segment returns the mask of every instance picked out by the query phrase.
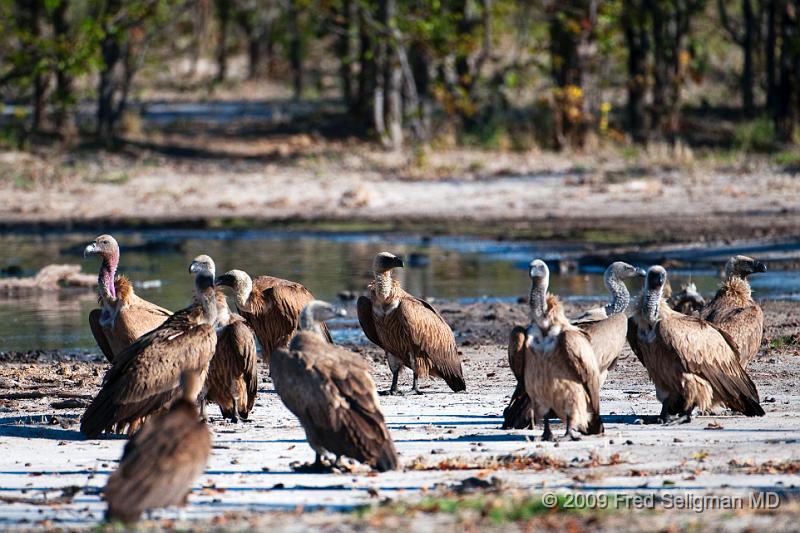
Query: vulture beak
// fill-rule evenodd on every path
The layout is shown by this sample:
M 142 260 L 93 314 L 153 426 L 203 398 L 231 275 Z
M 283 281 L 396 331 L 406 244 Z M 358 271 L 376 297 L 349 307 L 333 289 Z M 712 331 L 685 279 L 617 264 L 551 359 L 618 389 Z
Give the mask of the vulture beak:
M 96 242 L 95 244 L 94 242 L 90 244 L 84 249 L 83 256 L 85 259 L 88 255 L 92 255 L 99 252 Z
M 395 257 L 392 262 L 392 267 L 398 268 L 402 268 L 404 267 L 404 263 L 401 257 Z
M 641 268 L 637 268 L 636 271 L 636 275 L 639 277 L 645 277 L 647 273 L 646 272 L 645 270 Z
M 766 264 L 762 263 L 763 262 L 756 261 L 753 266 L 753 272 L 756 273 L 765 273 L 767 272 L 767 268 Z
M 200 267 L 197 262 L 193 261 L 190 266 L 189 271 L 192 274 L 194 274 L 200 271 Z
M 216 278 L 215 285 L 221 285 L 230 287 L 234 287 L 235 283 L 235 277 L 229 274 L 225 274 Z
M 336 316 L 343 317 L 347 316 L 347 312 L 345 308 L 344 307 L 340 307 L 336 306 L 338 307 L 333 307 L 333 311 Z

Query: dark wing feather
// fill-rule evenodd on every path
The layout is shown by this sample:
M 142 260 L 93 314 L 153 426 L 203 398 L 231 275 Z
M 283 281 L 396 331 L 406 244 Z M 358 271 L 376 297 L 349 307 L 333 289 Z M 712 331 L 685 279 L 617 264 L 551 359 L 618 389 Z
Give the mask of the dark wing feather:
M 178 393 L 181 370 L 192 369 L 205 373 L 216 343 L 216 333 L 211 325 L 191 325 L 189 315 L 198 310 L 189 308 L 172 316 L 160 327 L 147 334 L 118 354 L 112 367 L 107 371 L 102 388 L 85 412 L 81 422 L 81 432 L 88 437 L 95 437 L 119 423 L 127 423 L 150 414 L 171 401 Z
M 759 403 L 759 398 L 756 386 L 739 363 L 739 353 L 735 343 L 728 335 L 712 324 L 696 317 L 691 317 L 674 312 L 669 315 L 669 320 L 661 320 L 657 325 L 662 341 L 678 356 L 683 367 L 689 372 L 699 375 L 710 383 L 716 396 L 732 409 L 749 416 L 761 416 L 765 414 Z
M 114 356 L 113 351 L 109 343 L 109 341 L 100 323 L 101 311 L 100 309 L 93 309 L 89 315 L 89 322 L 91 331 L 96 341 L 98 346 L 109 362 L 113 362 Z
M 520 326 L 515 326 L 511 331 L 508 344 L 508 359 L 509 365 L 518 383 L 524 383 L 524 365 L 526 346 L 526 331 L 524 327 Z
M 252 332 L 242 319 L 232 324 L 233 332 L 240 355 L 243 366 L 242 370 L 247 391 L 247 395 L 248 401 L 246 406 L 239 406 L 245 413 L 239 413 L 246 417 L 253 408 L 257 396 L 258 386 L 257 350 Z
M 639 361 L 645 366 L 642 348 L 639 342 L 638 333 L 638 326 L 634 317 L 628 318 L 627 337 L 628 342 L 633 352 Z
M 118 469 L 110 476 L 104 492 L 108 507 L 107 519 L 134 522 L 144 510 L 182 504 L 192 485 L 204 469 L 211 451 L 211 439 L 209 431 L 203 422 L 198 421 L 194 405 L 180 400 L 170 411 L 150 420 L 127 444 Z
M 509 404 L 505 409 L 503 413 L 504 422 L 501 429 L 532 429 L 531 409 L 532 407 L 529 397 L 525 388 L 524 380 L 518 382 L 513 393 Z
M 563 333 L 565 359 L 572 369 L 579 377 L 589 397 L 591 407 L 594 413 L 599 414 L 600 410 L 599 377 L 595 366 L 593 366 L 594 361 L 586 360 L 590 357 L 594 359 L 588 335 L 581 331 L 568 331 Z
M 371 300 L 368 297 L 362 296 L 357 299 L 357 311 L 358 319 L 362 329 L 369 340 L 381 348 L 385 350 L 385 347 L 381 344 L 374 321 L 372 306 Z
M 408 330 L 412 341 L 431 362 L 434 370 L 445 380 L 454 392 L 465 390 L 465 383 L 453 332 L 440 314 L 428 303 L 418 298 L 406 296 L 401 301 L 395 313 L 408 323 Z

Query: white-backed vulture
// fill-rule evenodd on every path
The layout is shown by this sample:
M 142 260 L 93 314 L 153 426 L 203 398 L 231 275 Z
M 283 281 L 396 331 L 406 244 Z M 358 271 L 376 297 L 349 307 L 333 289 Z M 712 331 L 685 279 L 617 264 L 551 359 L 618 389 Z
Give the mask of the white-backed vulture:
M 644 277 L 645 271 L 623 262 L 614 262 L 606 270 L 604 277 L 605 284 L 612 296 L 611 301 L 597 312 L 591 313 L 585 313 L 571 322 L 589 335 L 592 348 L 597 359 L 598 368 L 600 372 L 600 387 L 604 384 L 609 370 L 614 367 L 626 343 L 627 327 L 627 312 L 630 300 L 630 294 L 623 280 L 635 277 Z
M 276 349 L 287 347 L 298 326 L 300 312 L 309 302 L 314 300 L 313 294 L 302 284 L 270 276 L 262 276 L 252 279 L 246 272 L 239 270 L 232 270 L 217 278 L 217 285 L 232 287 L 238 312 L 253 330 L 261 346 L 264 361 L 268 366 L 270 354 Z M 326 325 L 320 324 L 328 341 L 333 343 Z
M 524 371 L 526 391 L 530 399 L 535 420 L 543 419 L 544 425 L 543 440 L 553 440 L 549 421 L 551 409 L 564 423 L 566 428 L 565 437 L 575 440 L 579 439 L 575 431 L 587 434 L 601 434 L 604 430 L 600 414 L 599 373 L 596 360 L 587 334 L 569 322 L 558 299 L 553 295 L 548 295 L 549 271 L 544 261 L 536 260 L 531 264 L 530 273 L 532 279 L 531 302 L 533 320 L 527 331 Z
M 97 343 L 109 362 L 113 362 L 114 357 L 121 351 L 143 335 L 159 326 L 171 315 L 169 311 L 137 296 L 130 281 L 124 276 L 116 274 L 120 255 L 118 242 L 111 235 L 101 235 L 85 248 L 84 255 L 100 255 L 102 259 L 98 280 L 98 290 L 100 309 L 92 310 L 89 315 L 90 328 Z
M 216 300 L 212 275 L 200 272 L 195 279 L 195 302 L 169 317 L 165 323 L 147 334 L 119 353 L 105 375 L 102 387 L 83 415 L 81 422 L 81 432 L 89 438 L 94 438 L 116 426 L 118 431 L 128 425 L 128 434 L 132 435 L 141 423 L 142 419 L 171 404 L 177 398 L 180 388 L 180 376 L 183 371 L 192 371 L 200 374 L 199 385 L 204 384 L 210 360 L 214 354 L 216 342 Z M 201 389 L 189 391 L 197 398 Z
M 749 257 L 739 255 L 728 259 L 725 270 L 725 279 L 713 299 L 702 309 L 701 316 L 706 320 L 714 324 L 732 338 L 739 350 L 741 364 L 744 368 L 756 357 L 763 337 L 764 317 L 762 309 L 752 298 L 750 286 L 746 279 L 750 274 L 766 272 L 767 266 Z
M 667 300 L 668 305 L 674 310 L 684 314 L 692 316 L 699 313 L 706 304 L 705 300 L 698 291 L 695 283 L 690 282 L 682 287 L 681 291 L 670 296 Z
M 572 324 L 577 326 L 588 334 L 600 373 L 600 386 L 602 387 L 608 372 L 613 367 L 625 345 L 627 329 L 627 310 L 630 300 L 630 294 L 623 280 L 644 275 L 645 271 L 623 262 L 615 262 L 606 269 L 603 280 L 611 295 L 611 300 L 607 305 L 587 311 L 572 320 Z M 524 384 L 524 366 L 526 339 L 526 329 L 518 325 L 512 330 L 508 346 L 509 364 L 517 380 L 517 385 L 508 406 L 504 411 L 503 429 L 525 429 L 531 427 L 530 406 Z M 537 281 L 532 277 L 531 294 L 529 300 L 531 311 L 531 324 L 534 320 L 536 287 Z M 530 270 L 531 276 L 535 271 L 533 261 Z
M 117 521 L 128 524 L 136 522 L 144 511 L 176 505 L 183 506 L 194 482 L 204 472 L 211 450 L 211 435 L 205 423 L 199 419 L 193 392 L 201 386 L 200 377 L 194 373 L 186 372 L 182 378 L 182 396 L 173 403 L 169 411 L 149 419 L 126 445 L 119 465 L 109 478 L 104 491 L 104 497 L 108 506 L 105 519 L 110 522 Z
M 326 337 L 320 334 L 317 323 L 334 315 L 333 308 L 325 302 L 311 301 L 302 311 L 299 331 L 293 338 L 288 349 L 279 349 L 272 353 L 270 371 L 276 391 L 285 405 L 299 420 L 304 429 L 309 443 L 316 453 L 315 468 L 322 468 L 322 457 L 326 452 L 335 453 L 337 464 L 341 456 L 351 457 L 380 471 L 395 470 L 398 466 L 398 459 L 392 439 L 386 426 L 368 364 L 359 355 L 329 343 Z
M 373 267 L 375 279 L 368 287 L 368 296 L 359 297 L 357 304 L 358 318 L 366 337 L 386 352 L 388 363 L 393 375 L 390 394 L 398 394 L 397 386 L 399 373 L 404 365 L 413 370 L 413 381 L 412 390 L 417 394 L 421 394 L 418 388 L 418 379 L 430 376 L 443 378 L 454 392 L 458 392 L 466 389 L 454 334 L 444 318 L 427 302 L 404 291 L 391 275 L 393 268 L 403 268 L 403 262 L 399 257 L 387 252 L 381 252 L 374 258 Z
M 217 313 L 217 342 L 214 356 L 210 362 L 206 385 L 206 400 L 219 405 L 223 417 L 237 423 L 240 417 L 246 420 L 255 403 L 258 387 L 257 349 L 252 331 L 242 317 L 230 312 L 226 296 L 219 287 L 216 291 Z M 215 276 L 215 262 L 207 255 L 199 255 L 190 264 L 190 273 L 208 272 L 211 276 Z
M 666 270 L 659 265 L 649 268 L 636 310 L 629 320 L 628 339 L 632 349 L 644 366 L 655 386 L 657 397 L 662 403 L 661 419 L 666 423 L 682 423 L 691 421 L 692 410 L 707 411 L 720 403 L 748 416 L 763 416 L 756 387 L 739 362 L 739 353 L 733 340 L 714 325 L 698 317 L 687 316 L 671 309 L 663 299 L 662 291 L 667 278 Z

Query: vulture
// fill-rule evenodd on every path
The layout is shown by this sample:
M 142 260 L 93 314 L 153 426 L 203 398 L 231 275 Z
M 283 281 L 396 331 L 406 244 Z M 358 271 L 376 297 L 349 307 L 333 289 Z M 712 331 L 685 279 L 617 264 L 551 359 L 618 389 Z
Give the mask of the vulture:
M 757 355 L 763 335 L 764 317 L 762 309 L 752 298 L 750 286 L 746 279 L 750 274 L 767 272 L 766 265 L 749 257 L 739 255 L 730 258 L 725 267 L 725 279 L 715 296 L 701 311 L 701 317 L 714 324 L 732 338 L 738 349 L 742 366 L 746 367 Z
M 694 408 L 706 412 L 715 405 L 721 404 L 749 416 L 764 416 L 756 387 L 740 363 L 738 349 L 729 335 L 704 319 L 685 315 L 673 310 L 663 301 L 662 291 L 667 279 L 666 270 L 659 265 L 649 268 L 636 311 L 629 320 L 628 339 L 633 351 L 645 367 L 656 388 L 657 397 L 662 403 L 661 420 L 668 424 L 689 422 Z
M 565 438 L 580 440 L 576 432 L 587 434 L 601 434 L 604 430 L 600 414 L 600 374 L 595 356 L 588 335 L 569 322 L 558 299 L 553 295 L 548 295 L 549 271 L 544 261 L 536 260 L 531 263 L 530 274 L 533 282 L 531 292 L 532 322 L 526 333 L 525 346 L 524 378 L 526 390 L 531 402 L 534 420 L 543 419 L 544 425 L 543 440 L 553 440 L 549 420 L 551 411 L 563 421 L 566 427 Z
M 623 262 L 615 262 L 606 269 L 604 277 L 605 284 L 611 294 L 611 300 L 607 305 L 587 311 L 570 321 L 589 335 L 591 345 L 597 360 L 601 388 L 605 380 L 609 369 L 613 368 L 626 342 L 627 324 L 627 310 L 630 300 L 630 294 L 623 280 L 644 275 L 645 271 Z M 503 429 L 525 429 L 531 427 L 530 412 L 530 405 L 524 385 L 524 365 L 526 342 L 526 329 L 518 325 L 512 330 L 508 347 L 509 364 L 517 380 L 517 385 L 508 406 L 504 411 Z M 534 323 L 535 298 L 537 287 L 537 280 L 532 277 L 531 300 L 531 323 Z M 535 272 L 531 262 L 531 277 Z
M 216 294 L 217 318 L 217 341 L 214 355 L 210 362 L 206 384 L 206 395 L 204 399 L 219 405 L 223 418 L 236 422 L 241 418 L 246 420 L 255 403 L 258 387 L 257 350 L 252 331 L 242 317 L 230 311 L 225 294 L 217 287 Z M 215 264 L 212 258 L 206 255 L 199 255 L 190 264 L 190 273 L 208 272 L 211 276 L 215 276 Z
M 214 354 L 217 338 L 214 326 L 217 312 L 213 275 L 201 271 L 195 277 L 195 302 L 172 315 L 160 326 L 147 334 L 119 353 L 106 373 L 100 390 L 82 416 L 80 431 L 89 438 L 95 438 L 103 432 L 128 426 L 128 434 L 132 435 L 141 424 L 142 419 L 168 406 L 178 397 L 180 390 L 180 376 L 183 371 L 193 371 L 199 373 L 200 379 L 192 382 L 196 387 L 185 392 L 197 398 L 205 381 L 209 363 Z
M 106 520 L 110 522 L 117 521 L 128 524 L 135 523 L 144 511 L 175 505 L 184 505 L 193 483 L 203 473 L 211 451 L 211 436 L 206 424 L 198 418 L 194 392 L 201 387 L 200 378 L 195 372 L 187 372 L 181 377 L 183 395 L 174 402 L 168 411 L 148 420 L 126 445 L 118 468 L 109 478 L 104 491 L 104 497 L 108 505 Z
M 608 372 L 615 364 L 626 343 L 627 325 L 627 311 L 630 300 L 630 294 L 623 280 L 629 278 L 645 276 L 645 271 L 623 262 L 614 262 L 607 269 L 604 276 L 605 284 L 612 296 L 611 301 L 605 306 L 593 311 L 588 311 L 577 318 L 572 320 L 572 324 L 577 326 L 589 335 L 591 345 L 597 359 L 597 363 L 600 374 L 600 387 L 604 383 Z
M 98 280 L 99 303 L 102 308 L 92 310 L 89 315 L 90 328 L 99 347 L 110 363 L 116 355 L 146 333 L 158 327 L 171 315 L 169 311 L 137 296 L 130 281 L 123 275 L 115 275 L 119 262 L 120 250 L 117 242 L 111 235 L 101 235 L 85 248 L 84 255 L 100 255 L 102 259 Z
M 389 394 L 398 394 L 397 384 L 400 370 L 405 365 L 413 371 L 413 392 L 419 395 L 418 378 L 430 376 L 443 378 L 455 393 L 466 389 L 454 335 L 444 318 L 427 302 L 404 291 L 391 275 L 393 268 L 403 268 L 403 260 L 387 251 L 376 255 L 373 263 L 374 281 L 368 285 L 368 296 L 361 296 L 357 302 L 358 319 L 367 338 L 386 352 L 389 366 L 393 376 Z
M 692 315 L 702 310 L 706 303 L 704 299 L 697 290 L 696 286 L 692 281 L 682 288 L 680 292 L 671 296 L 668 301 L 669 304 L 672 309 L 686 315 Z
M 316 455 L 316 460 L 312 468 L 322 469 L 322 456 L 327 452 L 335 454 L 337 464 L 342 455 L 353 458 L 381 472 L 398 469 L 398 459 L 393 441 L 388 431 L 379 403 L 375 385 L 371 377 L 369 365 L 357 354 L 331 344 L 318 327 L 318 322 L 334 316 L 333 306 L 321 301 L 313 301 L 306 305 L 301 314 L 299 331 L 293 338 L 288 348 L 280 348 L 272 353 L 270 371 L 276 391 L 285 405 L 299 420 Z
M 270 354 L 278 348 L 286 348 L 298 326 L 300 313 L 305 306 L 315 298 L 306 287 L 298 283 L 270 276 L 262 276 L 252 279 L 246 272 L 239 270 L 231 270 L 216 279 L 217 285 L 230 287 L 233 291 L 238 312 L 253 330 L 261 346 L 265 363 L 269 364 Z M 333 343 L 325 323 L 320 325 L 328 342 Z

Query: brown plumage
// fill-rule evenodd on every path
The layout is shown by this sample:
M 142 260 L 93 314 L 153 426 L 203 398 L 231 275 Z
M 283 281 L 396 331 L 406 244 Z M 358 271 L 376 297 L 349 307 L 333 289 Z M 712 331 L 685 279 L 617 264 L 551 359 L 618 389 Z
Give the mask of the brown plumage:
M 502 429 L 527 429 L 532 428 L 530 400 L 525 389 L 524 368 L 527 346 L 526 330 L 521 326 L 515 326 L 511 332 L 508 345 L 508 355 L 509 365 L 516 380 L 516 385 L 508 406 L 504 409 Z
M 627 321 L 626 313 L 631 296 L 623 280 L 644 275 L 644 271 L 626 263 L 617 261 L 608 266 L 604 274 L 604 282 L 611 295 L 611 300 L 604 306 L 585 311 L 571 321 L 575 325 L 588 334 L 597 361 L 601 388 L 605 380 L 608 372 L 615 364 L 626 343 Z M 524 385 L 524 372 L 520 371 L 524 363 L 526 342 L 526 329 L 517 325 L 512 331 L 509 347 L 509 362 L 517 380 L 517 385 L 508 406 L 504 411 L 503 429 L 525 429 L 531 427 L 530 404 Z M 531 305 L 531 320 L 535 311 L 537 281 L 532 277 L 531 295 L 529 301 Z M 539 263 L 535 261 L 531 263 L 531 276 L 535 271 L 534 266 Z
M 377 255 L 373 265 L 375 280 L 368 287 L 368 297 L 360 297 L 357 304 L 359 322 L 368 339 L 385 350 L 393 377 L 390 393 L 396 394 L 398 377 L 403 365 L 411 368 L 414 374 L 412 390 L 419 395 L 418 379 L 430 376 L 443 378 L 454 392 L 458 392 L 466 389 L 454 335 L 444 318 L 428 303 L 405 292 L 391 276 L 392 269 L 403 267 L 402 259 L 386 252 Z
M 116 355 L 146 333 L 161 325 L 171 315 L 169 311 L 137 296 L 130 281 L 125 276 L 115 276 L 119 260 L 119 247 L 117 242 L 111 235 L 101 235 L 85 248 L 84 255 L 97 254 L 103 258 L 98 279 L 98 289 L 100 308 L 91 311 L 89 315 L 90 328 L 95 339 L 107 359 L 112 362 Z
M 210 362 L 206 386 L 207 390 L 203 405 L 205 408 L 205 400 L 218 404 L 223 417 L 237 423 L 240 417 L 246 420 L 255 403 L 258 386 L 257 350 L 252 331 L 242 317 L 230 312 L 226 297 L 221 288 L 216 288 L 217 322 L 217 342 L 214 356 Z M 200 255 L 194 258 L 190 266 L 190 273 L 206 272 L 214 277 L 216 270 L 214 260 L 207 255 Z
M 694 408 L 705 412 L 718 403 L 749 416 L 763 416 L 764 412 L 760 405 L 756 387 L 739 362 L 739 355 L 735 344 L 729 336 L 701 318 L 687 316 L 670 309 L 661 298 L 667 274 L 661 266 L 654 266 L 649 269 L 643 291 L 636 311 L 629 321 L 628 340 L 634 352 L 643 364 L 655 386 L 658 399 L 662 402 L 662 419 L 666 422 L 689 422 Z M 674 419 L 669 415 L 681 415 Z
M 128 426 L 129 435 L 135 431 L 143 418 L 171 404 L 178 395 L 181 373 L 186 370 L 197 372 L 200 376 L 200 386 L 205 381 L 208 365 L 214 353 L 216 342 L 216 333 L 213 325 L 216 319 L 216 304 L 212 276 L 200 273 L 196 278 L 196 302 L 170 316 L 166 322 L 156 329 L 148 333 L 118 354 L 105 376 L 102 387 L 84 414 L 81 423 L 81 432 L 89 438 L 94 438 L 116 426 L 118 430 Z M 199 393 L 200 389 L 193 391 L 195 399 Z
M 287 346 L 298 326 L 300 313 L 305 306 L 315 298 L 306 287 L 298 283 L 270 276 L 261 276 L 253 279 L 246 273 L 240 270 L 232 270 L 216 279 L 218 285 L 232 287 L 238 312 L 252 328 L 261 346 L 265 364 L 269 364 L 269 356 L 275 349 Z M 326 324 L 320 324 L 327 340 L 333 343 Z
M 731 258 L 726 266 L 726 278 L 713 299 L 702 309 L 701 316 L 729 335 L 735 343 L 739 351 L 741 364 L 744 368 L 756 357 L 762 341 L 764 325 L 764 317 L 762 309 L 752 298 L 750 286 L 746 279 L 749 274 L 766 271 L 766 265 L 746 256 L 736 256 Z
M 199 419 L 192 391 L 200 387 L 199 376 L 193 374 L 184 376 L 183 396 L 174 402 L 169 411 L 150 419 L 133 437 L 126 445 L 118 468 L 109 478 L 103 494 L 108 506 L 106 517 L 107 521 L 136 522 L 144 511 L 175 505 L 184 505 L 193 484 L 204 470 L 211 452 L 211 436 L 205 423 Z
M 297 416 L 306 433 L 309 444 L 317 454 L 315 466 L 321 466 L 321 458 L 328 451 L 338 457 L 347 456 L 369 465 L 381 472 L 398 468 L 398 459 L 393 442 L 386 426 L 368 364 L 359 356 L 350 351 L 331 345 L 315 326 L 319 320 L 333 315 L 331 306 L 323 302 L 315 301 L 308 304 L 301 319 L 301 330 L 294 336 L 288 349 L 278 349 L 272 355 L 270 371 L 277 393 L 288 409 Z
M 536 420 L 543 419 L 544 425 L 543 440 L 552 440 L 548 414 L 552 410 L 566 425 L 565 437 L 577 440 L 576 430 L 588 434 L 601 434 L 604 430 L 600 416 L 599 373 L 595 356 L 586 333 L 569 323 L 557 298 L 547 294 L 549 271 L 543 261 L 537 260 L 531 264 L 531 276 L 536 290 L 532 289 L 531 300 L 533 321 L 527 332 L 527 347 L 525 365 L 525 385 Z

